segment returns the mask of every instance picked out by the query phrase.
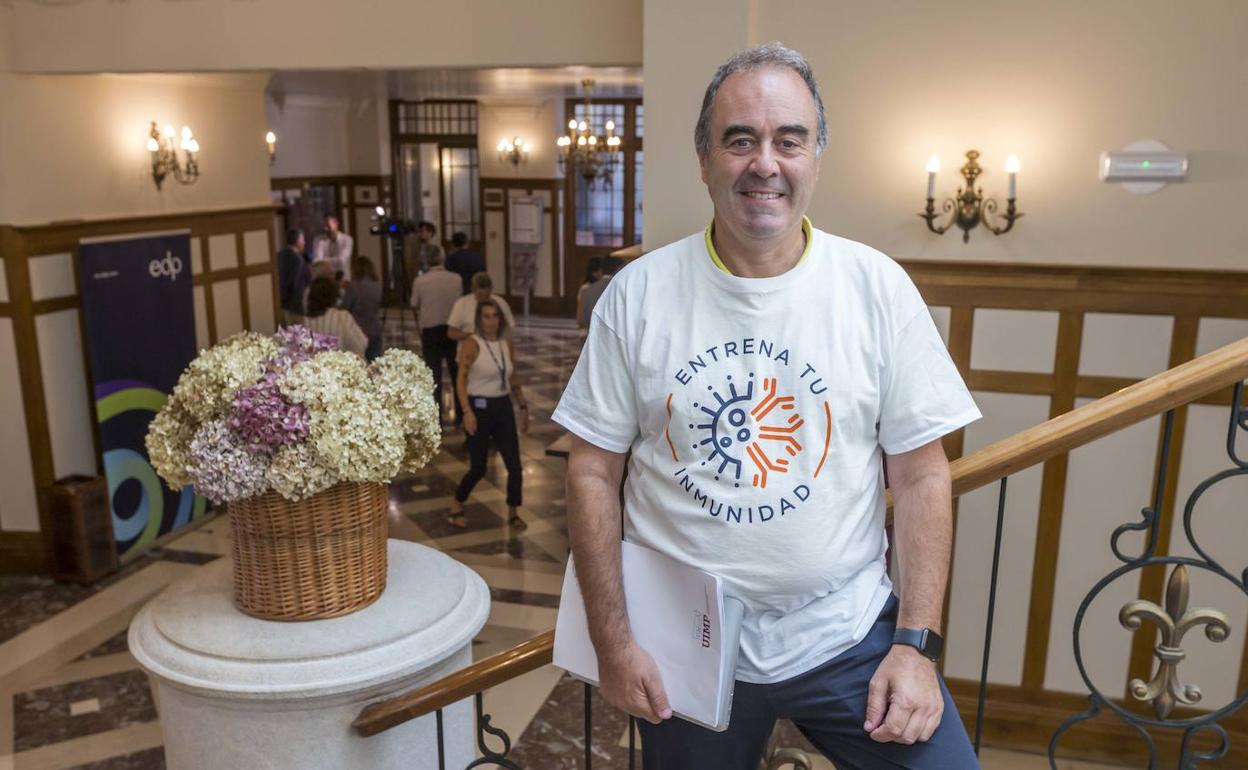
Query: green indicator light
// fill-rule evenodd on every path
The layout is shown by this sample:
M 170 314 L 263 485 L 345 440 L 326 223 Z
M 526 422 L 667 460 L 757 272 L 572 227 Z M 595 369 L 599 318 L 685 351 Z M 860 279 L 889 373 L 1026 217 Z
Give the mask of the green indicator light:
M 1149 160 L 1144 160 L 1142 161 L 1141 162 L 1141 167 L 1146 169 L 1151 167 L 1151 164 Z

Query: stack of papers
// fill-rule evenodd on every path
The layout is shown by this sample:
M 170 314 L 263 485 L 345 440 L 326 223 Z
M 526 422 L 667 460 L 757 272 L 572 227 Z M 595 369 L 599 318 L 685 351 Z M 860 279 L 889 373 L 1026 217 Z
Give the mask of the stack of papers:
M 728 729 L 743 610 L 742 602 L 724 595 L 721 579 L 645 547 L 622 541 L 622 570 L 628 617 L 635 642 L 655 660 L 674 715 L 718 732 Z M 576 576 L 574 561 L 569 558 L 556 625 L 553 664 L 596 686 L 599 681 L 597 656 L 590 640 L 583 598 Z

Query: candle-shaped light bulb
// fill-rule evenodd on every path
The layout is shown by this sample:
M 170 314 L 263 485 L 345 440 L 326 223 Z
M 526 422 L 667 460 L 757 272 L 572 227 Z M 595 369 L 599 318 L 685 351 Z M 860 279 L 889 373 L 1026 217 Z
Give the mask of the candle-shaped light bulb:
M 597 144 L 597 137 L 592 135 L 588 137 L 588 144 L 592 146 Z
M 605 127 L 608 132 L 614 131 L 615 127 L 615 124 L 613 120 L 608 120 L 605 125 Z
M 586 131 L 589 125 L 583 120 L 578 123 L 577 129 L 580 131 Z
M 265 143 L 271 146 L 276 144 L 276 136 L 274 132 L 268 131 L 265 136 Z
M 928 174 L 927 189 L 927 199 L 934 199 L 935 180 L 936 176 L 940 169 L 940 161 L 938 155 L 931 155 L 927 161 L 926 168 Z
M 570 119 L 567 127 L 571 130 L 576 130 L 578 125 L 576 119 Z
M 191 137 L 186 143 L 185 149 L 189 152 L 193 154 L 198 153 L 200 148 L 197 140 Z
M 153 137 L 149 137 L 146 144 L 147 150 L 154 153 L 159 151 L 159 144 L 157 140 Z
M 578 137 L 577 142 L 578 146 L 584 146 L 586 143 L 586 137 L 582 136 Z
M 1008 157 L 1005 167 L 1008 177 L 1008 200 L 1014 200 L 1017 196 L 1017 188 L 1016 190 L 1017 175 L 1020 169 L 1020 164 L 1016 155 L 1012 154 Z

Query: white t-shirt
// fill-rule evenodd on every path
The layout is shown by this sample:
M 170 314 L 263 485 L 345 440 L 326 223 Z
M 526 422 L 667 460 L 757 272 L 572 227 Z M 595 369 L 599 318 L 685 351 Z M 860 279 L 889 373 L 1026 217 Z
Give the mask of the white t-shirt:
M 811 228 L 807 253 L 790 271 L 772 278 L 748 279 L 727 274 L 713 264 L 704 234 L 694 235 L 635 260 L 614 278 L 595 308 L 586 345 L 552 419 L 584 439 L 612 452 L 633 451 L 625 488 L 625 537 L 724 578 L 726 591 L 746 603 L 737 679 L 767 684 L 805 673 L 854 645 L 867 634 L 892 591 L 885 567 L 883 455 L 910 451 L 970 423 L 980 416 L 916 288 L 900 266 L 876 250 Z
M 456 328 L 465 333 L 470 334 L 475 332 L 475 315 L 478 304 L 473 294 L 470 293 L 461 297 L 453 304 L 447 322 L 448 326 Z M 499 294 L 492 294 L 491 299 L 497 302 L 511 330 L 515 330 L 515 319 L 508 304 Z

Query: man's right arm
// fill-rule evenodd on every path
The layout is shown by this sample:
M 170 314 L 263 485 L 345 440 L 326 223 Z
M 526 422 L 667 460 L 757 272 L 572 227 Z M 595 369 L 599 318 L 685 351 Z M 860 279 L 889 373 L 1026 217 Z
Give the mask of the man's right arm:
M 567 492 L 569 535 L 580 587 L 584 598 L 590 634 L 598 659 L 601 694 L 611 704 L 628 713 L 656 724 L 672 715 L 658 670 L 651 657 L 635 643 L 628 622 L 621 567 L 619 490 L 627 455 L 599 448 L 573 434 L 567 474 Z

